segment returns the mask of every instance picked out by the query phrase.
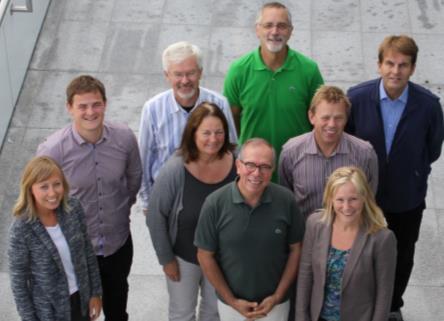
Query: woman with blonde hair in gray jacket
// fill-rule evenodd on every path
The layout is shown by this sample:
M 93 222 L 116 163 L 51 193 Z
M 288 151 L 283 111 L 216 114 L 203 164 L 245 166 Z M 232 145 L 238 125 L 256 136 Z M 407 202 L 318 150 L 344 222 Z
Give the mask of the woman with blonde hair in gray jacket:
M 381 210 L 377 205 L 364 173 L 357 167 L 341 167 L 334 171 L 328 179 L 323 196 L 323 208 L 308 218 L 304 238 L 297 285 L 296 321 L 388 321 L 393 288 L 396 260 L 396 240 L 394 234 L 387 227 L 386 221 Z
M 87 234 L 83 209 L 78 201 L 68 197 L 69 188 L 62 170 L 51 158 L 43 156 L 32 159 L 25 167 L 20 184 L 20 193 L 13 210 L 15 218 L 10 229 L 9 249 L 8 249 L 11 285 L 18 312 L 23 321 L 84 321 L 97 319 L 101 310 L 101 286 L 97 260 Z

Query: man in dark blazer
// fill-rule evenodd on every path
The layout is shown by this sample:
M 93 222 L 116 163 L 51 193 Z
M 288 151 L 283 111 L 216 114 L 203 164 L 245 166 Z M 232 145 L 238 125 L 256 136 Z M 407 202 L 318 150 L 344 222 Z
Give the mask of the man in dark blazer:
M 444 135 L 443 122 L 443 113 L 439 102 L 439 98 L 426 89 L 409 81 L 415 70 L 418 48 L 414 40 L 406 35 L 386 37 L 379 48 L 378 67 L 381 78 L 365 82 L 349 89 L 348 95 L 352 103 L 351 115 L 347 124 L 348 132 L 370 142 L 378 155 L 379 165 L 379 183 L 376 197 L 378 204 L 383 210 L 389 227 L 395 234 L 398 241 L 397 265 L 393 298 L 389 320 L 403 320 L 400 309 L 403 305 L 402 296 L 407 286 L 413 266 L 415 246 L 419 233 L 427 189 L 427 180 L 431 170 L 431 164 L 439 158 Z

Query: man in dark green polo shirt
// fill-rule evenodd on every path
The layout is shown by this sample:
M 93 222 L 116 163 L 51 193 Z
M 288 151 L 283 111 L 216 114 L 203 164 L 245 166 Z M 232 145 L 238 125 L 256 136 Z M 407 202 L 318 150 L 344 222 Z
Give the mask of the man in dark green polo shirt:
M 289 190 L 270 182 L 275 163 L 275 153 L 273 148 L 266 140 L 255 138 L 245 142 L 236 161 L 237 172 L 239 177 L 236 181 L 221 188 L 207 197 L 202 209 L 195 237 L 195 244 L 198 248 L 198 259 L 204 274 L 216 289 L 220 301 L 218 305 L 221 321 L 266 318 L 260 320 L 287 321 L 289 307 L 288 292 L 290 285 L 294 282 L 297 273 L 305 222 L 298 209 L 294 196 Z
M 233 62 L 227 73 L 224 84 L 224 94 L 229 101 L 238 132 L 240 144 L 252 137 L 260 137 L 265 139 L 273 145 L 279 158 L 281 148 L 288 139 L 310 131 L 312 128 L 307 115 L 309 105 L 316 90 L 324 82 L 317 65 L 314 61 L 300 53 L 288 47 L 287 43 L 292 34 L 293 28 L 290 12 L 283 4 L 277 2 L 265 3 L 259 12 L 256 22 L 256 34 L 260 42 L 260 47 L 248 53 Z M 277 183 L 277 174 L 272 179 Z

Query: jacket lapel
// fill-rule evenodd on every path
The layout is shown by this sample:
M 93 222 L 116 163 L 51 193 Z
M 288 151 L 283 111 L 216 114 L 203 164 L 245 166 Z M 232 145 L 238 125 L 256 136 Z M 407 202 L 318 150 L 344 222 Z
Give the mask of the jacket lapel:
M 364 247 L 368 238 L 368 235 L 364 227 L 361 227 L 353 244 L 344 270 L 342 282 L 342 289 L 343 291 L 346 287 L 357 263 Z
M 46 248 L 57 265 L 60 270 L 64 271 L 60 256 L 56 247 L 45 227 L 41 223 L 38 219 L 31 221 L 31 227 L 34 232 L 39 239 Z
M 321 279 L 321 285 L 325 285 L 326 281 L 327 271 L 327 266 L 328 254 L 331 242 L 332 225 L 328 224 L 321 224 L 322 227 L 320 231 L 319 239 L 320 239 L 318 243 L 320 247 L 319 248 L 318 252 L 319 256 Z
M 77 260 L 78 256 L 74 254 L 76 254 L 74 249 L 78 249 L 75 239 L 75 230 L 74 225 L 75 223 L 72 218 L 71 213 L 69 214 L 65 213 L 61 206 L 57 210 L 57 219 L 70 251 L 71 260 L 75 270 L 77 266 Z
M 385 146 L 385 137 L 384 126 L 381 109 L 380 96 L 379 90 L 380 84 L 382 80 L 380 77 L 375 83 L 374 92 L 370 95 L 373 102 L 373 106 L 375 106 L 376 111 L 376 117 L 374 120 L 374 126 L 377 127 L 376 133 L 380 133 L 377 138 L 378 142 L 374 147 L 376 152 L 381 155 L 384 160 L 388 159 L 387 158 L 387 154 Z M 378 146 L 382 147 L 377 150 Z
M 411 114 L 415 112 L 419 106 L 417 101 L 416 100 L 415 89 L 413 84 L 409 82 L 408 96 L 405 108 L 402 114 L 397 127 L 394 134 L 392 146 L 392 150 L 398 146 L 398 142 L 401 137 L 403 137 L 405 131 L 406 125 L 406 118 Z

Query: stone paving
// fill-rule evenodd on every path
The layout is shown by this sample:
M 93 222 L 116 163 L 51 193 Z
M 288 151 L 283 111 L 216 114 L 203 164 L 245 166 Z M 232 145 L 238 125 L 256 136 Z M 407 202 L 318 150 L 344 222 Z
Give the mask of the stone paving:
M 64 90 L 70 79 L 81 73 L 89 73 L 101 79 L 107 88 L 109 104 L 107 118 L 127 122 L 133 130 L 137 131 L 143 102 L 168 87 L 161 70 L 161 53 L 166 46 L 175 41 L 187 40 L 200 46 L 204 54 L 204 77 L 201 85 L 220 91 L 225 73 L 232 60 L 257 46 L 258 42 L 254 32 L 254 21 L 257 10 L 264 1 L 254 0 L 195 0 L 191 1 L 171 0 L 56 0 L 51 2 L 6 139 L 0 154 L 0 295 L 0 320 L 14 321 L 18 319 L 10 289 L 6 253 L 8 229 L 11 219 L 11 209 L 18 192 L 17 184 L 23 166 L 34 153 L 37 145 L 46 136 L 69 121 L 64 105 Z M 420 51 L 414 80 L 444 98 L 444 0 L 438 0 L 312 0 L 285 1 L 293 15 L 294 30 L 290 46 L 312 57 L 318 62 L 326 83 L 339 85 L 345 89 L 354 84 L 377 76 L 376 65 L 377 46 L 387 34 L 404 33 L 412 35 L 419 45 Z M 420 239 L 417 247 L 416 264 L 406 295 L 406 304 L 403 310 L 406 321 L 444 320 L 444 199 L 444 157 L 440 158 L 433 167 Z M 164 278 L 153 251 L 140 206 L 136 204 L 132 212 L 132 230 L 135 247 L 135 257 L 130 279 L 129 311 L 131 320 L 167 320 L 167 297 Z

